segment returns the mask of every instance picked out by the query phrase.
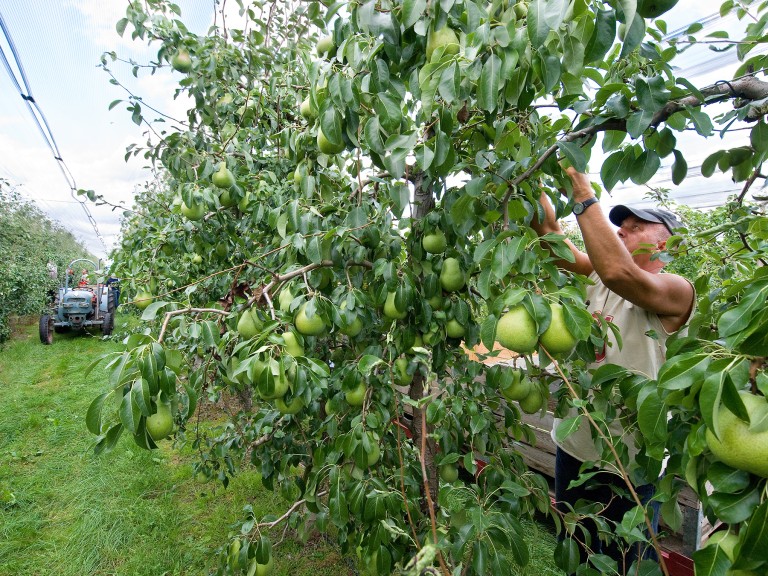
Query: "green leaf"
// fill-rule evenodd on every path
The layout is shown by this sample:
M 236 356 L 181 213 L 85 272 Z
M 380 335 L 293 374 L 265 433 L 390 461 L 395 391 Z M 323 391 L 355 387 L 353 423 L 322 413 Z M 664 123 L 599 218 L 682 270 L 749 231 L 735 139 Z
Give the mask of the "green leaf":
M 625 18 L 625 22 L 632 22 L 628 28 L 624 38 L 622 47 L 619 58 L 625 58 L 641 44 L 645 36 L 646 28 L 645 20 L 639 15 L 634 13 L 634 4 L 634 0 L 622 0 L 622 6 L 626 9 L 624 10 Z M 628 5 L 631 5 L 631 11 L 626 10 Z M 634 18 L 630 15 L 634 14 Z
M 654 387 L 648 387 L 642 389 L 638 397 L 638 426 L 643 436 L 646 440 L 651 442 L 662 441 L 667 437 L 667 408 Z
M 451 103 L 457 99 L 460 88 L 461 75 L 458 64 L 459 63 L 453 62 L 444 69 L 440 77 L 440 81 L 438 87 L 438 92 L 446 102 Z
M 183 385 L 187 395 L 188 401 L 187 410 L 184 416 L 189 419 L 195 412 L 199 397 L 196 389 L 188 383 L 186 381 Z
M 654 116 L 654 111 L 640 110 L 639 111 L 632 113 L 627 120 L 627 133 L 634 139 L 638 138 L 649 128 Z
M 323 134 L 330 144 L 337 146 L 343 144 L 342 133 L 342 120 L 336 108 L 332 106 L 328 106 L 320 117 L 320 127 Z
M 596 14 L 594 30 L 585 50 L 585 64 L 596 62 L 602 60 L 612 45 L 616 35 L 616 14 L 613 9 L 603 10 L 598 9 Z
M 207 347 L 212 348 L 217 347 L 220 341 L 220 333 L 218 325 L 214 322 L 209 320 L 202 323 L 202 338 L 203 342 Z
M 676 499 L 671 499 L 661 504 L 661 514 L 665 522 L 673 531 L 677 532 L 681 529 L 683 521 L 683 516 L 681 508 Z
M 660 159 L 657 153 L 651 150 L 646 150 L 632 163 L 632 170 L 630 177 L 635 184 L 640 185 L 644 184 L 650 180 L 656 173 L 660 166 Z
M 105 435 L 99 438 L 99 439 L 94 447 L 94 453 L 97 455 L 110 450 L 115 446 L 121 435 L 124 429 L 122 423 L 117 423 L 110 428 Z
M 394 133 L 398 131 L 403 117 L 399 102 L 389 93 L 379 93 L 374 101 L 374 109 L 378 115 L 379 121 L 384 130 L 390 133 Z
M 639 105 L 644 111 L 656 112 L 662 108 L 667 103 L 670 93 L 666 88 L 664 84 L 664 80 L 660 75 L 648 78 L 638 78 L 636 81 L 636 93 Z
M 755 509 L 760 504 L 760 491 L 755 488 L 746 490 L 742 493 L 732 494 L 715 492 L 708 497 L 708 501 L 718 518 L 724 522 L 730 524 L 737 524 L 746 520 L 752 515 Z
M 708 178 L 712 176 L 716 168 L 721 157 L 727 153 L 723 150 L 719 150 L 709 156 L 703 161 L 701 169 L 701 173 L 704 177 Z
M 477 540 L 473 545 L 472 558 L 472 566 L 475 574 L 487 574 L 487 570 L 486 567 L 490 559 L 487 546 L 485 542 L 481 540 Z
M 697 352 L 694 352 L 674 357 L 666 362 L 661 368 L 658 375 L 659 388 L 670 390 L 680 390 L 688 388 L 701 381 L 712 359 L 710 355 Z
M 633 156 L 631 150 L 619 150 L 610 155 L 603 163 L 601 170 L 601 179 L 607 191 L 610 191 L 620 181 L 624 181 L 627 177 L 627 169 L 633 160 Z
M 91 433 L 97 435 L 101 433 L 101 427 L 102 413 L 106 399 L 113 393 L 111 391 L 100 395 L 93 400 L 89 406 L 86 415 L 86 427 Z
M 557 543 L 554 553 L 555 563 L 560 569 L 569 574 L 575 573 L 581 563 L 579 547 L 576 541 L 570 538 L 565 538 Z
M 137 434 L 139 423 L 141 416 L 140 410 L 136 404 L 132 399 L 132 394 L 128 393 L 123 396 L 119 410 L 120 420 L 125 428 L 132 434 Z
M 731 564 L 730 560 L 721 546 L 706 546 L 693 553 L 694 568 L 696 576 L 725 576 L 727 571 Z
M 686 78 L 678 77 L 676 79 L 676 83 L 685 86 L 691 93 L 694 96 L 701 102 L 705 102 L 706 99 L 699 89 L 688 80 Z
M 705 113 L 698 110 L 689 110 L 688 112 L 696 130 L 701 135 L 707 137 L 711 135 L 714 130 L 711 118 Z
M 535 0 L 529 3 L 526 19 L 528 37 L 535 51 L 545 44 L 544 43 L 551 29 L 547 21 L 545 11 L 547 7 L 547 0 Z
M 422 16 L 427 6 L 427 0 L 404 0 L 403 2 L 401 14 L 401 22 L 404 28 L 407 29 L 413 26 Z
M 483 66 L 478 85 L 478 104 L 480 108 L 488 112 L 493 112 L 497 106 L 500 88 L 500 73 L 502 65 L 501 59 L 495 54 L 491 54 Z
M 384 145 L 384 141 L 382 136 L 380 123 L 377 117 L 373 116 L 366 121 L 363 130 L 363 137 L 366 143 L 371 150 L 378 154 L 384 154 L 385 150 Z
M 135 404 L 142 416 L 148 417 L 152 414 L 151 405 L 151 400 L 149 386 L 148 382 L 143 378 L 137 378 L 134 382 L 131 391 L 131 401 Z
M 358 369 L 362 374 L 366 375 L 370 374 L 373 369 L 377 366 L 385 364 L 383 360 L 377 356 L 371 355 L 364 355 L 358 363 Z
M 675 185 L 679 185 L 685 178 L 687 174 L 688 168 L 687 162 L 682 153 L 676 149 L 673 151 L 675 159 L 672 168 L 672 180 Z
M 765 567 L 767 563 L 766 550 L 768 550 L 768 501 L 764 501 L 753 513 L 747 525 L 745 533 L 740 535 L 741 544 L 739 550 L 738 558 L 733 566 L 733 570 L 755 570 Z
M 738 305 L 728 309 L 721 316 L 717 323 L 719 335 L 724 338 L 736 334 L 745 330 L 750 324 L 754 312 L 762 308 L 765 304 L 765 293 L 768 289 L 767 285 L 751 286 L 747 291 Z
M 762 120 L 755 124 L 750 133 L 750 142 L 752 147 L 759 153 L 764 153 L 768 151 L 768 125 Z
M 722 390 L 727 374 L 727 369 L 731 363 L 729 359 L 719 359 L 712 362 L 709 368 L 700 390 L 699 401 L 702 417 L 707 427 L 719 438 L 720 434 L 717 415 L 720 408 Z
M 548 53 L 540 54 L 541 60 L 542 76 L 542 80 L 544 84 L 544 91 L 551 92 L 556 87 L 561 77 L 561 62 L 557 56 Z
M 169 302 L 159 301 L 155 301 L 150 304 L 142 313 L 141 319 L 145 321 L 150 321 L 154 320 L 159 310 L 166 306 Z
M 122 18 L 117 22 L 116 26 L 116 30 L 118 34 L 118 35 L 122 37 L 129 22 L 130 21 L 126 18 Z
M 555 430 L 556 437 L 557 441 L 561 443 L 578 429 L 584 416 L 579 415 L 571 417 L 562 420 Z
M 560 150 L 576 170 L 583 173 L 586 169 L 587 163 L 587 158 L 582 149 L 579 145 L 573 142 L 567 142 L 561 141 L 556 144 Z
M 506 240 L 500 243 L 496 248 L 494 252 L 492 268 L 495 276 L 501 280 L 506 278 L 512 270 L 514 265 L 525 249 L 526 239 L 524 236 L 518 236 Z

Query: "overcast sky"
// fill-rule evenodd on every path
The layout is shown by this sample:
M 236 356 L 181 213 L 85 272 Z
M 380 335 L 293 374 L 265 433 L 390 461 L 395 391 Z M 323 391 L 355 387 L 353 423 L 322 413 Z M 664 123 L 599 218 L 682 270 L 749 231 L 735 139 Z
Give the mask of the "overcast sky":
M 114 25 L 124 14 L 125 1 L 117 0 L 1 0 L 0 11 L 13 41 L 34 98 L 44 114 L 65 163 L 79 188 L 92 189 L 112 202 L 130 206 L 133 192 L 151 176 L 140 157 L 125 163 L 124 156 L 128 144 L 144 142 L 143 129 L 132 123 L 124 105 L 108 110 L 109 102 L 127 97 L 123 89 L 110 84 L 107 74 L 98 67 L 101 54 L 108 50 L 144 63 L 153 58 L 157 48 L 149 52 L 141 42 L 118 37 Z M 97 257 L 105 257 L 106 253 L 83 209 L 71 196 L 68 183 L 4 67 L 0 67 L 0 175 L 48 214 L 74 233 Z M 148 103 L 162 111 L 177 115 L 181 104 L 171 100 L 178 74 L 168 68 L 152 76 L 140 74 L 139 79 L 133 78 L 129 65 L 116 62 L 110 65 L 116 75 Z M 705 180 L 691 180 L 674 192 L 690 205 L 710 206 L 721 202 L 735 188 L 726 180 Z M 709 0 L 680 0 L 677 6 L 665 16 L 671 30 L 717 12 L 720 2 Z M 730 77 L 724 69 L 731 57 L 719 57 L 705 50 L 689 57 L 686 65 L 699 72 L 698 85 Z M 214 0 L 177 0 L 185 22 L 192 31 L 202 34 L 213 20 Z M 120 212 L 87 203 L 108 249 L 113 247 L 119 231 Z M 618 188 L 604 203 L 604 209 L 615 203 L 636 203 L 643 196 L 642 188 Z M 708 147 L 694 140 L 686 154 L 691 171 L 709 154 Z M 660 182 L 670 188 L 669 170 L 661 169 Z M 0 45 L 9 57 L 11 52 L 0 33 Z

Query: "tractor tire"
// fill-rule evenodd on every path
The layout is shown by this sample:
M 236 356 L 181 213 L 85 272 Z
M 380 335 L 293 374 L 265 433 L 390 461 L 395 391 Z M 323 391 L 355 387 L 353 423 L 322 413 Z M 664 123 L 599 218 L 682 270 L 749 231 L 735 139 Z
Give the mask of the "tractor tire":
M 53 318 L 49 315 L 44 315 L 40 317 L 39 326 L 39 333 L 40 339 L 43 344 L 48 345 L 52 344 L 53 340 L 53 326 L 54 322 Z
M 103 315 L 102 332 L 103 336 L 110 336 L 113 330 L 114 324 L 114 316 L 108 312 Z
M 115 295 L 113 289 L 108 289 L 107 302 L 107 311 L 110 315 L 114 316 L 115 304 Z

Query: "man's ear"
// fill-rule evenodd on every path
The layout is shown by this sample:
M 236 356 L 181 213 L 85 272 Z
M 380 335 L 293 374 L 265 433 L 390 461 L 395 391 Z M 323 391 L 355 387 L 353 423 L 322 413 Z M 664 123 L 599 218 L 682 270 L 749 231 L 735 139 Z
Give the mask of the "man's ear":
M 662 240 L 659 240 L 656 245 L 658 251 L 662 251 L 666 249 L 667 241 L 666 239 Z

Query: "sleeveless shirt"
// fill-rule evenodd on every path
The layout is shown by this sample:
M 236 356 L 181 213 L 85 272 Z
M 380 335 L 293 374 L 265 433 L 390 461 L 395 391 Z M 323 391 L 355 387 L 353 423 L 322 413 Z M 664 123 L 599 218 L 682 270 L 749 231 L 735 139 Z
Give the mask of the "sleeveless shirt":
M 615 364 L 643 375 L 650 379 L 655 379 L 666 357 L 666 342 L 671 333 L 667 332 L 657 314 L 649 312 L 619 296 L 607 288 L 596 273 L 592 272 L 589 277 L 595 284 L 587 287 L 588 309 L 593 315 L 600 313 L 602 317 L 619 327 L 622 343 L 621 349 L 610 330 L 603 351 L 598 351 L 596 361 L 587 367 L 592 370 L 606 364 Z M 555 418 L 551 435 L 554 442 L 567 453 L 579 460 L 599 462 L 601 458 L 594 443 L 590 423 L 583 417 L 576 430 L 559 444 L 555 436 L 555 431 L 562 420 Z M 637 453 L 632 436 L 628 437 L 617 419 L 610 423 L 609 429 L 613 438 L 622 437 L 632 458 Z M 566 417 L 574 417 L 580 412 L 572 407 Z M 684 325 L 693 313 L 693 308 Z

